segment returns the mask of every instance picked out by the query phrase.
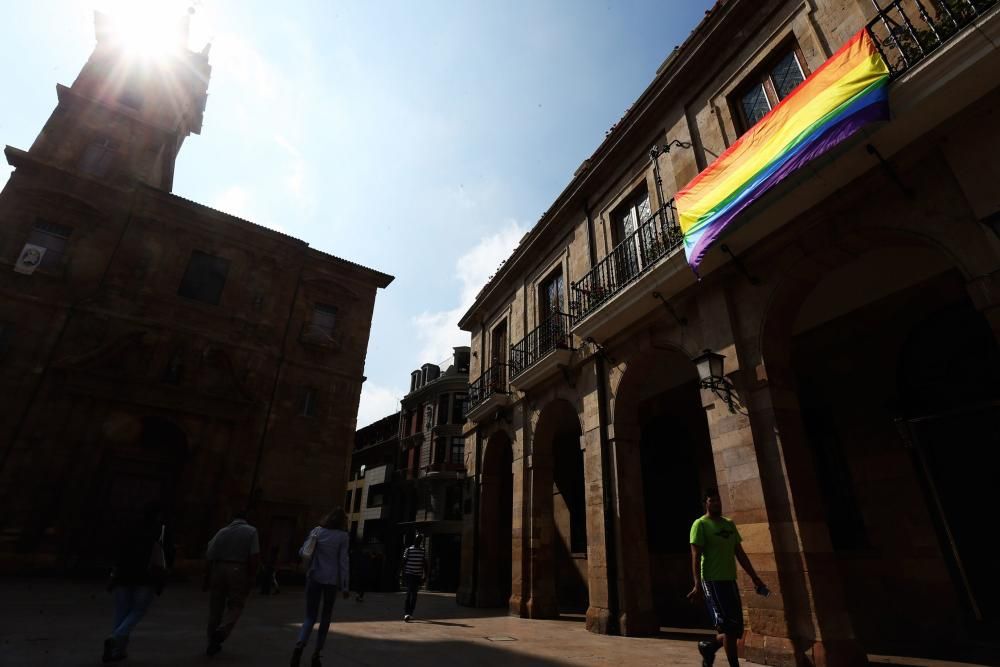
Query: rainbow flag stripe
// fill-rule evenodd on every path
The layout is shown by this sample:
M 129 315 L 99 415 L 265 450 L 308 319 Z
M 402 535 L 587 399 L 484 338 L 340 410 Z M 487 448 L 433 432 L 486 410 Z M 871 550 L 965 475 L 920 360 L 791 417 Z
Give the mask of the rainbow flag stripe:
M 695 270 L 710 246 L 733 222 L 741 212 L 790 175 L 851 136 L 865 124 L 888 119 L 887 86 L 890 72 L 863 28 L 837 52 L 675 196 L 688 262 Z

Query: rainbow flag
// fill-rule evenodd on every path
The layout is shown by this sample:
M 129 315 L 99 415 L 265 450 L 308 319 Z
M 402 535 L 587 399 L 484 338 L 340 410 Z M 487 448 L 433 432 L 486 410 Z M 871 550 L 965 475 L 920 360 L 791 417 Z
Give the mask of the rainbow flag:
M 688 263 L 696 269 L 708 249 L 741 212 L 790 175 L 854 134 L 861 127 L 874 121 L 888 120 L 887 86 L 890 72 L 863 28 L 837 52 L 675 196 Z

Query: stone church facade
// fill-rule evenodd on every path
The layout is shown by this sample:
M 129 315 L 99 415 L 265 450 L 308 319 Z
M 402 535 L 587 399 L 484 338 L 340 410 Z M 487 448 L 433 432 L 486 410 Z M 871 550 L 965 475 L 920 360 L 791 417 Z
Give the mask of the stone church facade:
M 740 574 L 747 628 L 741 647 L 746 658 L 765 664 L 863 664 L 870 652 L 958 654 L 996 646 L 1000 615 L 989 537 L 966 510 L 990 507 L 1000 433 L 1000 123 L 999 14 L 995 2 L 728 1 L 720 2 L 662 65 L 651 82 L 478 296 L 459 324 L 471 334 L 472 355 L 466 435 L 467 496 L 460 603 L 509 607 L 510 613 L 534 619 L 581 613 L 590 631 L 648 636 L 662 627 L 708 627 L 704 612 L 684 599 L 692 584 L 688 536 L 704 488 L 719 487 L 725 513 L 739 525 L 747 553 L 773 593 L 762 599 Z M 697 279 L 679 247 L 674 195 L 859 30 L 867 27 L 891 66 L 890 121 L 871 126 L 749 210 L 707 255 Z M 722 373 L 708 372 L 721 355 Z
M 294 548 L 319 516 L 343 501 L 376 291 L 389 285 L 393 277 L 308 247 L 308 243 L 171 194 L 175 159 L 188 135 L 200 133 L 211 69 L 207 55 L 179 45 L 167 63 L 128 60 L 97 15 L 97 46 L 72 86 L 57 86 L 58 105 L 28 151 L 7 146 L 4 153 L 15 170 L 0 196 L 0 540 L 0 562 L 4 570 L 97 568 L 105 562 L 113 531 L 148 500 L 162 502 L 172 527 L 180 561 L 201 558 L 208 539 L 233 510 L 250 506 L 267 558 L 294 559 Z

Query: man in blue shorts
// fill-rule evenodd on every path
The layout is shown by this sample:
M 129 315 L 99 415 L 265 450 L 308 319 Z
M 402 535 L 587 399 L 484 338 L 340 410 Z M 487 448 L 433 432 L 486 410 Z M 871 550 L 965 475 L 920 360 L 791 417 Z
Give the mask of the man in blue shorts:
M 722 516 L 722 508 L 718 490 L 713 488 L 707 490 L 703 499 L 707 513 L 695 520 L 691 528 L 690 537 L 694 586 L 688 597 L 692 602 L 703 595 L 718 636 L 714 639 L 701 641 L 698 646 L 703 659 L 703 667 L 711 667 L 718 649 L 724 646 L 730 667 L 739 667 L 737 643 L 744 630 L 742 607 L 736 579 L 736 562 L 737 560 L 752 580 L 759 593 L 766 596 L 767 590 L 763 582 L 756 573 L 741 545 L 741 537 L 734 522 Z

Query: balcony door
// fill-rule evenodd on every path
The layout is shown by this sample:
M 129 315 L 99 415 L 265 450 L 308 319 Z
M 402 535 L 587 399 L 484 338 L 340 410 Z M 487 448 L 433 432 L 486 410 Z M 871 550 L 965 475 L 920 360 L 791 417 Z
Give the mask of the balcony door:
M 642 260 L 640 256 L 640 238 L 641 234 L 637 234 L 641 225 L 652 216 L 648 190 L 643 186 L 612 212 L 613 239 L 615 246 L 613 251 L 615 280 L 618 285 L 626 283 L 642 269 Z
M 534 349 L 527 351 L 531 357 L 528 361 L 532 363 L 558 346 L 565 346 L 566 328 L 564 321 L 564 279 L 562 269 L 560 266 L 539 285 L 539 327 L 537 337 L 533 343 Z
M 505 384 L 505 374 L 507 359 L 509 352 L 509 343 L 507 326 L 507 322 L 505 319 L 493 329 L 491 337 L 491 366 L 493 370 L 491 382 L 496 386 L 492 387 L 492 391 L 502 391 Z
M 543 322 L 549 319 L 553 314 L 565 312 L 563 299 L 564 289 L 564 279 L 561 267 L 559 267 L 543 281 L 539 287 L 539 322 Z

